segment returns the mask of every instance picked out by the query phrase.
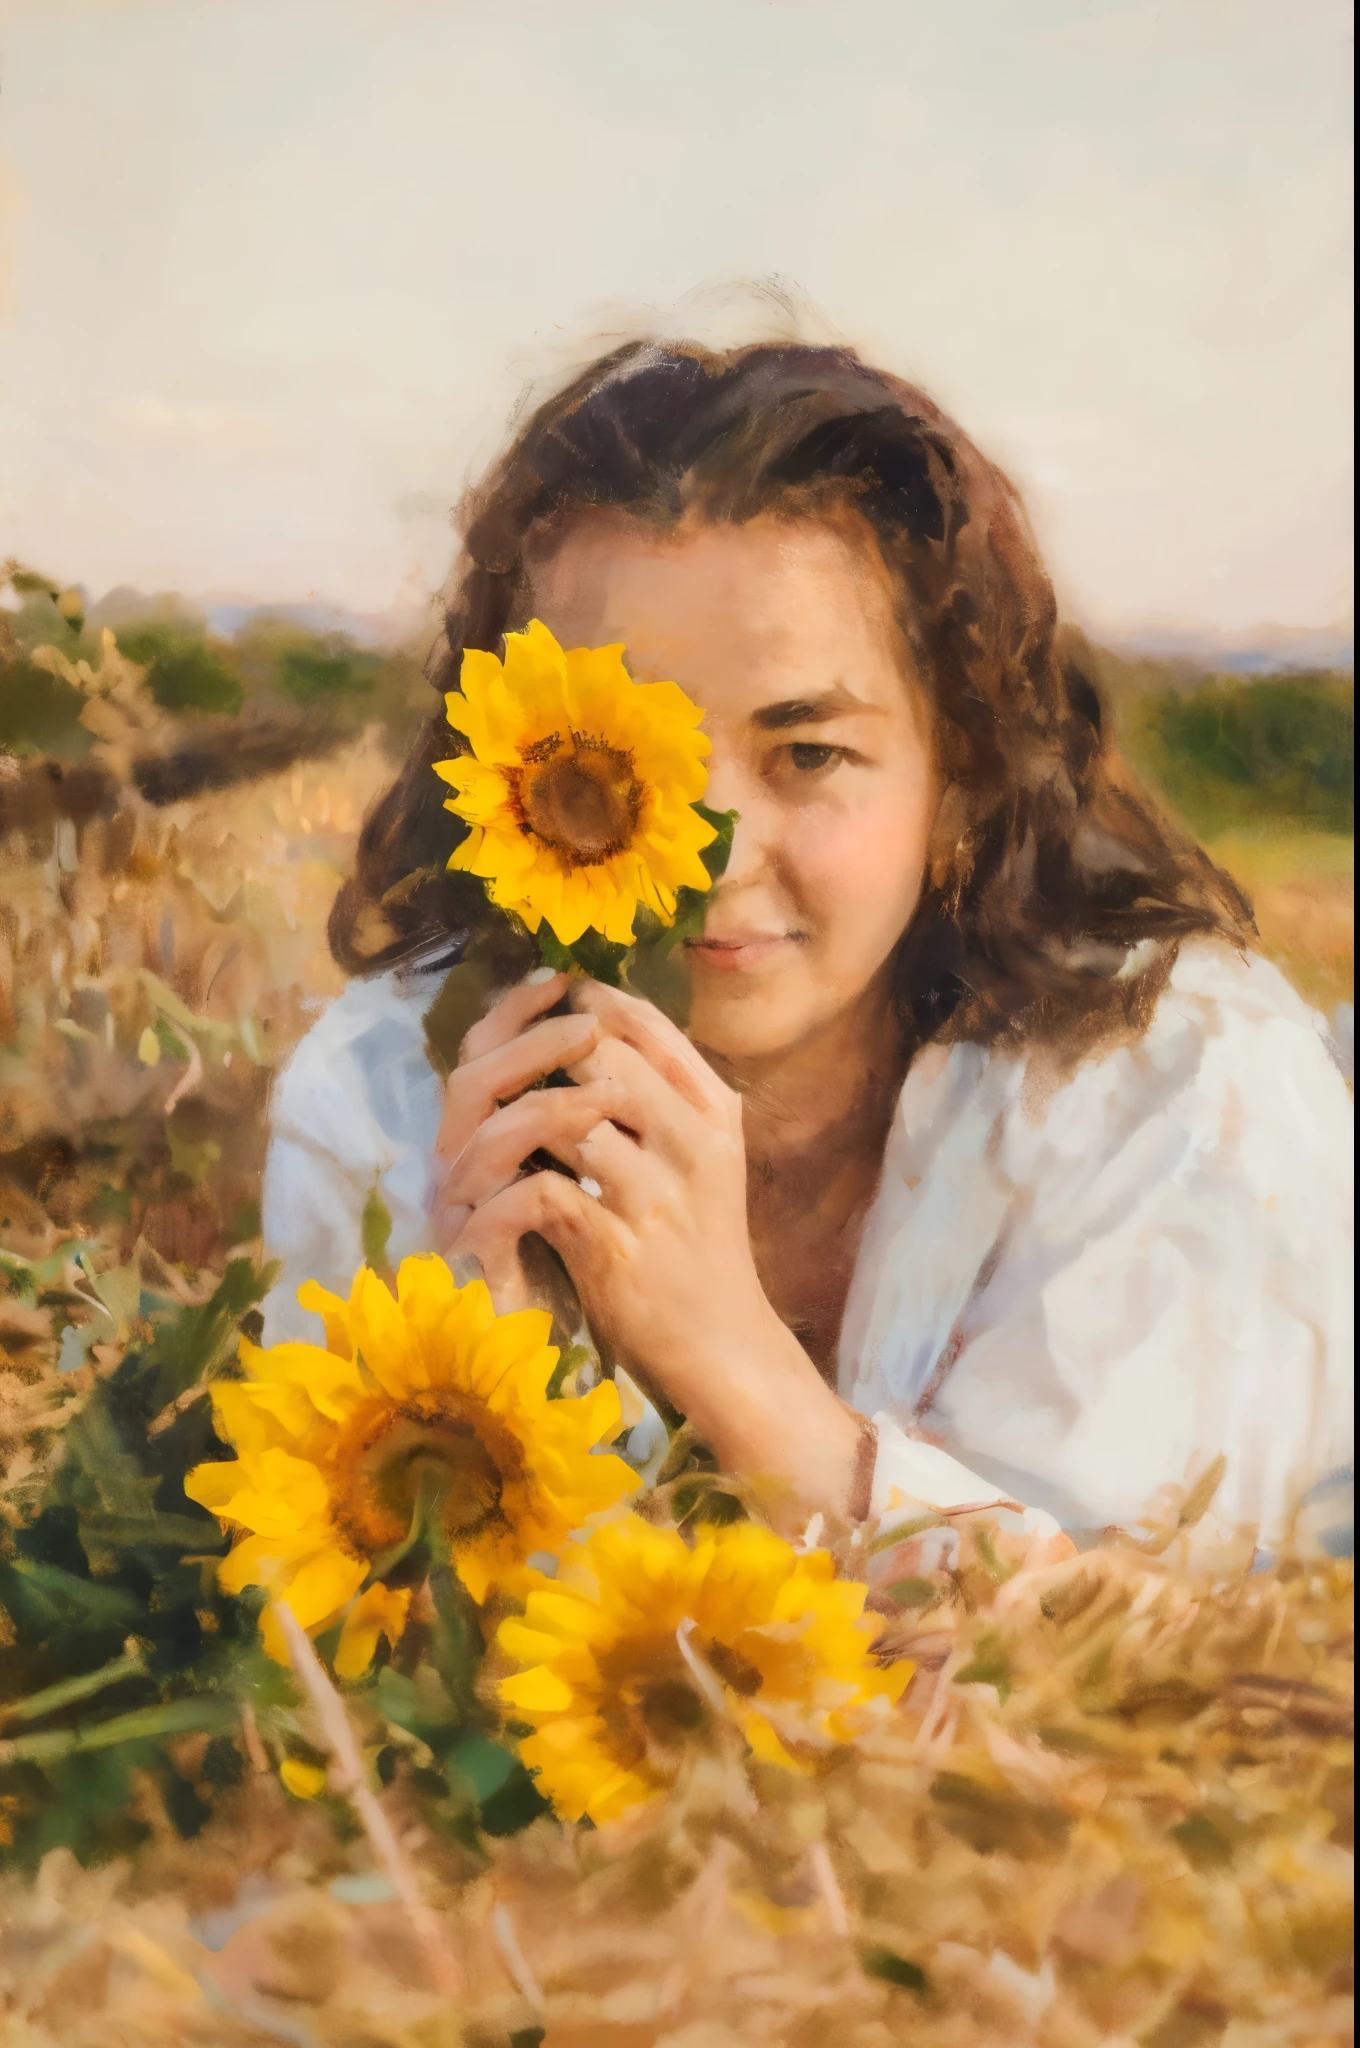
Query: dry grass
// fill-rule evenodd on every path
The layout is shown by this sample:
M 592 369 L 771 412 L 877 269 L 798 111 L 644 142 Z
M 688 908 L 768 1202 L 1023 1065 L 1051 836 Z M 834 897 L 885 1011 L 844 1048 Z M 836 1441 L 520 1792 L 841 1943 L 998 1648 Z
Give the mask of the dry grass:
M 467 1987 L 453 2003 L 430 1990 L 411 1933 L 353 1841 L 262 1777 L 199 1842 L 180 1843 L 165 1826 L 138 1865 L 85 1873 L 56 1851 L 31 1889 L 10 1884 L 0 1964 L 0 2006 L 22 2048 L 162 2048 L 287 2040 L 343 2048 L 413 2048 L 531 2041 L 541 2025 L 552 2048 L 863 2048 L 909 2040 L 923 2048 L 1125 2048 L 1274 2048 L 1350 2038 L 1350 1571 L 1324 1560 L 1251 1574 L 1246 1550 L 1189 1563 L 1113 1547 L 1045 1569 L 1015 1571 L 975 1528 L 923 1579 L 898 1645 L 921 1661 L 899 1720 L 816 1778 L 745 1770 L 725 1755 L 701 1756 L 678 1798 L 596 1833 L 539 1823 L 478 1868 L 466 1851 L 429 1839 L 407 1814 L 408 1838 Z M 881 1560 L 882 1573 L 923 1572 L 919 1549 Z
M 1259 828 L 1224 836 L 1209 848 L 1215 858 L 1246 888 L 1254 903 L 1263 951 L 1275 961 L 1307 998 L 1330 1015 L 1340 1003 L 1354 1000 L 1354 847 L 1351 839 L 1328 833 L 1272 832 Z

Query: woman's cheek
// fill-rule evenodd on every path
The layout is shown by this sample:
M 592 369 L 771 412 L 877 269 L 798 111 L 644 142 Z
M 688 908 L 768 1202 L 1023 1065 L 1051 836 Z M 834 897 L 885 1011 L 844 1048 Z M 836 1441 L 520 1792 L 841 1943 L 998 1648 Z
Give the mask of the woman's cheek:
M 912 815 L 912 807 L 885 799 L 851 809 L 825 804 L 808 809 L 788 847 L 801 905 L 821 936 L 858 933 L 862 943 L 880 948 L 874 968 L 907 924 L 919 899 L 924 873 L 929 827 Z

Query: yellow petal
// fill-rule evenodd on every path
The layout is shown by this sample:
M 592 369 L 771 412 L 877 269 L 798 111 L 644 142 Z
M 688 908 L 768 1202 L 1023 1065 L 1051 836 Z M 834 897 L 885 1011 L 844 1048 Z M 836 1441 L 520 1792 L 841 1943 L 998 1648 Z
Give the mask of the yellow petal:
M 262 1388 L 237 1382 L 225 1382 L 211 1388 L 211 1398 L 216 1432 L 243 1456 L 258 1456 L 271 1447 L 296 1450 L 317 1416 L 304 1390 L 283 1386 Z
M 527 1666 L 541 1664 L 555 1656 L 563 1646 L 560 1638 L 534 1629 L 516 1617 L 509 1617 L 501 1623 L 497 1633 L 497 1640 L 503 1650 L 519 1664 Z
M 367 1573 L 367 1565 L 335 1546 L 317 1552 L 299 1565 L 284 1588 L 275 1596 L 284 1600 L 302 1627 L 310 1632 L 331 1621 L 350 1600 Z
M 548 1342 L 552 1324 L 551 1314 L 536 1310 L 519 1310 L 498 1317 L 478 1340 L 469 1382 L 496 1413 L 503 1412 L 509 1404 L 533 1412 L 546 1402 L 546 1389 L 559 1354 Z
M 396 1401 L 426 1384 L 426 1376 L 400 1308 L 386 1284 L 369 1268 L 362 1267 L 354 1279 L 349 1306 L 349 1319 L 358 1354 L 382 1389 Z
M 353 1342 L 348 1323 L 348 1307 L 346 1302 L 313 1280 L 308 1280 L 298 1288 L 296 1297 L 301 1307 L 320 1316 L 325 1330 L 326 1348 L 335 1355 L 348 1359 L 353 1357 Z
M 326 1790 L 327 1772 L 323 1767 L 290 1757 L 285 1759 L 280 1766 L 279 1776 L 286 1789 L 295 1797 L 302 1800 L 314 1799 Z
M 404 1629 L 412 1595 L 411 1588 L 390 1589 L 379 1582 L 362 1593 L 347 1614 L 334 1660 L 337 1676 L 347 1680 L 359 1678 L 372 1662 L 380 1636 L 385 1636 L 394 1650 Z
M 469 1545 L 458 1550 L 455 1560 L 459 1578 L 470 1598 L 479 1605 L 485 1600 L 492 1581 L 492 1561 L 484 1552 L 481 1546 Z
M 252 1535 L 239 1540 L 218 1567 L 218 1581 L 224 1591 L 237 1596 L 248 1586 L 261 1586 L 273 1591 L 285 1584 L 307 1558 L 319 1548 L 314 1535 L 292 1540 Z
M 743 1732 L 753 1753 L 759 1760 L 797 1771 L 806 1768 L 789 1754 L 765 1716 L 752 1712 L 743 1717 Z
M 184 1478 L 183 1489 L 188 1498 L 215 1514 L 223 1513 L 226 1503 L 242 1489 L 242 1472 L 240 1459 L 205 1462 L 191 1469 Z
M 238 1487 L 214 1512 L 255 1532 L 269 1537 L 289 1537 L 327 1517 L 329 1499 L 324 1480 L 314 1465 L 272 1445 L 256 1457 L 237 1461 Z M 198 1474 L 209 1468 L 199 1467 Z
M 243 1341 L 240 1358 L 248 1380 L 255 1384 L 286 1386 L 303 1394 L 316 1412 L 337 1421 L 346 1418 L 363 1386 L 362 1377 L 351 1356 L 339 1356 L 331 1350 L 303 1342 L 285 1342 L 263 1350 Z
M 545 1666 L 540 1665 L 524 1672 L 513 1674 L 501 1680 L 498 1688 L 501 1698 L 509 1705 L 531 1714 L 562 1712 L 572 1705 L 573 1695 L 570 1686 Z

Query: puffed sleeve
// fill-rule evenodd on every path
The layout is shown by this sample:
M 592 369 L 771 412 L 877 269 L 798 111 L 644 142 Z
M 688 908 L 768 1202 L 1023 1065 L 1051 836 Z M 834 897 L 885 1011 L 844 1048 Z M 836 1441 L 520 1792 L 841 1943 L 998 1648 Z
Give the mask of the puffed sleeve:
M 262 1205 L 262 1227 L 266 1256 L 283 1268 L 264 1303 L 265 1339 L 320 1338 L 320 1320 L 297 1305 L 296 1289 L 309 1278 L 345 1295 L 363 1258 L 364 1212 L 375 1196 L 389 1220 L 388 1256 L 391 1260 L 429 1249 L 427 1205 L 431 1152 L 440 1112 L 438 1081 L 426 1055 L 422 1019 L 431 991 L 386 976 L 350 984 L 300 1042 L 274 1088 Z

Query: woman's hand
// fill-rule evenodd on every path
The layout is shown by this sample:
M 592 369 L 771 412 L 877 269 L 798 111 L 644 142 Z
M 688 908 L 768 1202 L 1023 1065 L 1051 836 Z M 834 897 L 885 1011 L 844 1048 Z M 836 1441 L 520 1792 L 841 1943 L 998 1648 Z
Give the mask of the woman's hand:
M 570 983 L 567 973 L 545 976 L 540 973 L 510 991 L 465 1035 L 457 1066 L 448 1076 L 435 1152 L 449 1166 L 431 1202 L 431 1219 L 439 1247 L 451 1252 L 472 1211 L 472 1201 L 460 1191 L 467 1179 L 458 1172 L 466 1149 L 491 1118 L 553 1072 L 584 1056 L 599 1038 L 596 1020 L 586 1015 L 545 1016 L 562 1001 Z M 499 1310 L 525 1306 L 527 1286 L 516 1247 L 502 1248 L 494 1272 L 483 1267 Z M 519 1156 L 525 1159 L 534 1148 L 531 1142 Z M 519 1161 L 506 1179 L 515 1177 Z
M 861 1423 L 831 1392 L 763 1294 L 749 1242 L 741 1099 L 716 1076 L 680 1032 L 649 1004 L 579 977 L 570 982 L 573 1015 L 534 1022 L 569 986 L 564 978 L 515 990 L 469 1035 L 460 1067 L 450 1077 L 438 1149 L 452 1161 L 438 1209 L 451 1253 L 475 1253 L 500 1307 L 525 1299 L 519 1243 L 530 1232 L 547 1239 L 568 1267 L 592 1327 L 620 1364 L 665 1394 L 689 1418 L 725 1469 L 791 1486 L 796 1509 L 847 1512 L 861 1460 Z M 552 1171 L 521 1174 L 522 1162 L 540 1146 L 572 1168 L 580 1183 Z M 523 1093 L 555 1067 L 564 1067 L 577 1087 Z

